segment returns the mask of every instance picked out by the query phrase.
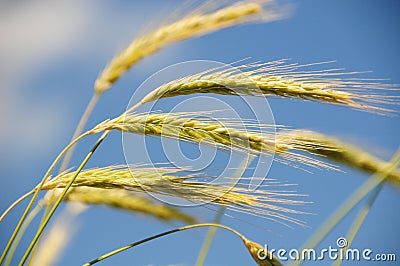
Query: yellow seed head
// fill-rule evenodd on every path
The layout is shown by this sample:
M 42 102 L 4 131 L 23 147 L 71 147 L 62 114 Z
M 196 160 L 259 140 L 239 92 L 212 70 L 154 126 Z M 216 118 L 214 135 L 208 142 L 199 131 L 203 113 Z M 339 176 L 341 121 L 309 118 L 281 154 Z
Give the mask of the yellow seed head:
M 261 245 L 255 242 L 251 241 L 247 239 L 242 239 L 247 249 L 256 263 L 260 266 L 283 266 L 269 251 L 264 249 Z
M 271 21 L 280 18 L 280 11 L 272 10 L 268 11 L 264 10 L 262 4 L 255 2 L 243 2 L 245 3 L 235 4 L 207 14 L 195 14 L 189 15 L 171 24 L 163 26 L 153 32 L 136 39 L 124 50 L 119 54 L 115 56 L 95 81 L 95 92 L 102 93 L 110 88 L 114 82 L 120 78 L 131 66 L 144 57 L 156 52 L 164 46 L 171 43 L 197 36 L 224 28 L 253 20 Z M 265 3 L 270 3 L 273 1 L 268 1 Z

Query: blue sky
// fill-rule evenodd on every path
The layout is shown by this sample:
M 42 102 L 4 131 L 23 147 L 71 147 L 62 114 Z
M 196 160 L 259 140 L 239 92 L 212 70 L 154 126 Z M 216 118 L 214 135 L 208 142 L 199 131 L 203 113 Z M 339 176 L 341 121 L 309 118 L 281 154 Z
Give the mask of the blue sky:
M 4 122 L 0 132 L 0 163 L 2 178 L 0 209 L 4 209 L 17 197 L 35 186 L 51 162 L 68 141 L 93 91 L 93 82 L 106 63 L 148 24 L 157 25 L 168 12 L 179 5 L 179 1 L 148 1 L 141 3 L 130 1 L 38 1 L 40 2 L 0 3 L 0 35 L 4 36 L 0 42 L 0 109 L 4 115 Z M 400 6 L 398 1 L 359 0 L 317 1 L 305 0 L 301 1 L 284 1 L 294 4 L 291 17 L 277 22 L 240 26 L 170 45 L 160 52 L 141 61 L 118 82 L 113 89 L 105 93 L 89 122 L 89 126 L 119 114 L 124 110 L 136 88 L 149 76 L 167 66 L 189 60 L 212 60 L 227 63 L 250 57 L 255 61 L 265 62 L 290 57 L 292 62 L 307 63 L 335 60 L 334 67 L 342 67 L 349 71 L 373 71 L 364 75 L 368 78 L 389 78 L 391 83 L 400 84 L 399 17 Z M 309 194 L 307 200 L 314 203 L 301 208 L 314 214 L 300 217 L 312 228 L 295 227 L 291 229 L 270 221 L 232 213 L 237 219 L 225 217 L 223 223 L 241 231 L 251 239 L 274 248 L 294 248 L 300 246 L 341 202 L 366 179 L 366 175 L 343 167 L 346 173 L 315 171 L 311 174 L 274 163 L 268 176 L 299 184 L 296 188 L 300 193 Z M 269 103 L 277 123 L 295 128 L 305 128 L 336 136 L 358 145 L 384 159 L 389 159 L 399 146 L 400 116 L 386 117 L 335 106 L 291 100 L 271 99 Z M 177 223 L 165 223 L 149 218 L 100 207 L 93 207 L 78 219 L 79 230 L 57 265 L 78 265 L 109 250 L 180 225 Z M 120 254 L 107 261 L 102 265 L 193 265 L 206 232 L 200 229 L 170 236 Z M 400 244 L 400 208 L 397 203 L 400 198 L 399 190 L 386 184 L 352 246 L 360 248 L 369 248 L 377 252 L 396 252 Z M 253 263 L 239 240 L 229 233 L 219 231 L 205 265 L 247 265 Z M 89 163 L 88 167 L 124 163 L 120 133 L 113 133 Z M 353 211 L 320 246 L 333 246 L 337 238 L 345 234 L 355 215 Z M 4 237 L 16 223 L 18 216 L 23 210 L 21 205 L 0 225 L 1 247 L 5 246 Z M 212 221 L 214 213 L 202 208 L 186 208 L 187 212 L 197 215 L 201 221 Z M 71 164 L 76 166 L 95 139 L 82 141 Z

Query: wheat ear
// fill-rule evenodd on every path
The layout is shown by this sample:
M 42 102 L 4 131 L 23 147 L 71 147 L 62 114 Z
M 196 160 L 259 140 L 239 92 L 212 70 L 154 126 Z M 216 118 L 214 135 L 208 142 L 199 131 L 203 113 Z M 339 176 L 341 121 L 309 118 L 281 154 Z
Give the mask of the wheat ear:
M 378 80 L 365 80 L 356 77 L 354 72 L 344 73 L 334 69 L 330 70 L 304 71 L 303 68 L 313 65 L 286 64 L 286 60 L 280 60 L 267 63 L 242 65 L 233 68 L 221 68 L 213 69 L 196 74 L 177 79 L 162 85 L 143 98 L 141 104 L 154 101 L 163 98 L 200 93 L 209 93 L 226 95 L 265 96 L 273 96 L 299 99 L 341 105 L 361 110 L 384 114 L 392 112 L 391 108 L 382 106 L 393 104 L 399 104 L 399 96 L 386 96 L 381 94 L 395 87 L 391 84 L 379 83 Z
M 113 83 L 135 63 L 144 57 L 156 52 L 167 44 L 214 31 L 231 26 L 255 20 L 270 21 L 280 18 L 280 14 L 276 9 L 265 10 L 263 5 L 268 7 L 274 1 L 255 1 L 253 2 L 245 2 L 239 3 L 208 13 L 195 12 L 171 24 L 163 26 L 153 32 L 136 39 L 124 50 L 119 55 L 115 56 L 95 81 L 95 91 L 102 93 L 110 88 Z
M 182 213 L 179 209 L 163 204 L 154 202 L 143 196 L 127 191 L 119 189 L 110 189 L 94 188 L 85 186 L 87 187 L 77 187 L 71 190 L 63 200 L 71 202 L 77 202 L 94 205 L 102 205 L 144 214 L 152 216 L 158 219 L 167 221 L 172 220 L 179 220 L 188 223 L 193 223 L 197 220 L 189 215 Z
M 361 149 L 350 144 L 341 141 L 335 138 L 331 137 L 315 132 L 307 130 L 294 130 L 278 136 L 284 139 L 285 142 L 298 141 L 302 143 L 308 143 L 308 145 L 304 147 L 314 154 L 319 155 L 328 159 L 360 170 L 370 174 L 381 172 L 388 167 L 389 163 L 382 160 Z M 400 170 L 396 169 L 388 174 L 387 181 L 400 188 Z
M 93 130 L 96 132 L 106 129 L 115 129 L 136 134 L 162 136 L 183 140 L 197 142 L 204 141 L 230 148 L 230 147 L 238 149 L 242 151 L 255 151 L 273 154 L 275 149 L 275 153 L 290 161 L 298 162 L 316 167 L 333 168 L 332 166 L 304 155 L 298 154 L 295 152 L 306 152 L 311 155 L 318 155 L 329 160 L 361 170 L 368 173 L 372 173 L 379 172 L 386 167 L 387 163 L 359 148 L 331 137 L 319 133 L 306 130 L 281 130 L 275 134 L 268 134 L 258 135 L 252 131 L 242 132 L 232 128 L 228 128 L 219 123 L 207 123 L 202 120 L 187 118 L 169 114 L 153 114 L 145 115 L 129 114 L 124 119 L 121 117 L 101 124 Z M 388 175 L 388 182 L 400 187 L 400 173 L 398 169 Z
M 259 132 L 228 127 L 221 123 L 218 123 L 205 119 L 185 117 L 185 113 L 180 113 L 183 115 L 171 114 L 129 114 L 100 124 L 90 131 L 90 133 L 97 133 L 103 130 L 112 130 L 114 129 L 135 134 L 159 136 L 194 142 L 201 142 L 218 146 L 223 149 L 235 149 L 240 151 L 272 156 L 277 153 L 281 159 L 275 159 L 278 161 L 289 164 L 293 162 L 299 163 L 317 168 L 336 169 L 331 165 L 293 151 L 307 151 L 303 146 L 309 145 L 300 141 L 294 142 L 285 142 L 285 139 L 274 136 L 281 133 L 269 132 L 265 130 Z M 236 122 L 229 123 L 234 126 Z
M 286 221 L 302 225 L 302 221 L 286 215 L 283 213 L 301 214 L 305 213 L 279 205 L 295 205 L 302 204 L 305 202 L 289 198 L 295 196 L 300 196 L 287 191 L 278 191 L 258 190 L 254 192 L 250 192 L 247 188 L 239 186 L 232 188 L 224 184 L 211 184 L 196 180 L 210 179 L 210 177 L 197 176 L 196 178 L 192 176 L 177 176 L 169 174 L 178 171 L 175 169 L 166 169 L 158 168 L 154 169 L 140 168 L 128 168 L 125 166 L 111 166 L 107 167 L 90 169 L 80 172 L 73 184 L 74 188 L 88 187 L 106 189 L 119 189 L 129 191 L 148 192 L 181 198 L 191 202 L 204 203 L 210 203 L 226 207 L 232 210 L 249 214 L 280 222 Z M 47 190 L 65 187 L 74 175 L 75 177 L 75 172 L 62 173 L 45 184 L 43 188 Z

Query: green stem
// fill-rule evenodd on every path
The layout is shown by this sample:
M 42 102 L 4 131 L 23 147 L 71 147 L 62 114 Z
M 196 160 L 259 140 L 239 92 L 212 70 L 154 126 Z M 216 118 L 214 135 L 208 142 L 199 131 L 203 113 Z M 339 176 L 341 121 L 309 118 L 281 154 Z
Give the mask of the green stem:
M 92 97 L 87 106 L 77 126 L 73 135 L 72 140 L 73 140 L 82 133 L 84 128 L 98 101 L 101 95 L 100 93 L 96 92 L 95 92 Z M 59 172 L 63 171 L 67 168 L 74 151 L 76 146 L 74 144 L 69 150 L 66 154 L 61 164 Z
M 74 139 L 81 134 L 87 122 L 87 121 L 91 115 L 101 95 L 102 94 L 96 91 L 95 91 L 84 112 L 73 134 L 72 139 L 73 140 Z M 59 169 L 59 174 L 67 168 L 72 156 L 74 151 L 77 145 L 73 145 L 68 151 L 64 157 L 64 158 Z M 46 209 L 43 214 L 42 221 L 43 222 L 45 218 L 48 214 L 50 210 L 50 205 L 47 205 Z M 32 252 L 32 254 L 30 260 L 28 261 L 28 265 L 30 265 L 33 257 L 35 253 L 37 245 L 36 246 Z M 40 238 L 38 241 L 40 242 Z
M 211 245 L 217 231 L 217 227 L 211 227 L 208 231 L 207 235 L 204 241 L 200 251 L 195 265 L 198 266 L 203 266 L 206 258 L 211 247 Z M 232 183 L 236 180 L 241 177 L 244 171 L 247 167 L 254 160 L 254 156 L 248 155 L 247 157 L 242 160 L 239 167 L 235 172 L 233 175 L 233 178 Z M 226 210 L 226 206 L 220 206 L 214 218 L 213 223 L 215 224 L 219 224 L 223 217 Z
M 19 232 L 16 237 L 14 242 L 11 247 L 5 263 L 5 266 L 7 266 L 11 264 L 11 261 L 15 252 L 15 251 L 19 244 L 25 232 L 29 225 L 36 216 L 42 209 L 43 206 L 40 201 L 32 210 L 27 217 Z
M 75 136 L 81 133 L 87 121 L 91 114 L 99 99 L 102 94 L 102 93 L 95 92 L 95 93 L 88 104 L 84 113 L 76 129 L 75 128 L 74 136 Z M 69 163 L 71 157 L 75 148 L 75 144 L 74 146 L 73 144 L 67 152 L 65 156 L 61 166 L 59 172 L 61 172 L 66 169 Z M 48 214 L 49 216 L 50 210 L 51 212 L 50 206 L 52 205 L 47 205 L 44 215 L 42 219 L 41 223 L 42 225 L 45 221 Z M 133 111 L 138 108 L 141 104 L 142 103 L 139 103 L 134 106 L 130 108 L 130 111 Z M 35 248 L 36 250 L 37 245 L 35 245 L 33 251 L 30 251 L 34 253 Z M 36 242 L 40 241 L 40 235 L 39 237 L 36 241 Z M 91 135 L 90 131 L 84 134 L 86 134 Z M 110 134 L 107 130 L 106 135 Z M 32 255 L 30 259 L 31 261 L 32 257 Z
M 29 256 L 30 253 L 43 232 L 49 221 L 52 216 L 69 189 L 72 185 L 78 175 L 91 157 L 95 151 L 109 133 L 109 131 L 107 131 L 103 133 L 103 134 L 98 140 L 94 146 L 91 150 L 87 155 L 77 170 L 72 178 L 66 186 L 61 194 L 57 199 L 55 203 L 39 228 L 36 234 L 30 244 L 19 264 L 20 266 L 24 264 Z
M 300 249 L 301 250 L 308 248 L 315 248 L 348 213 L 367 195 L 374 189 L 385 181 L 388 174 L 397 168 L 400 163 L 400 148 L 392 159 L 388 166 L 384 168 L 381 172 L 377 173 L 372 176 L 347 199 L 323 224 L 313 235 L 310 239 L 306 241 Z M 288 265 L 300 265 L 304 261 L 300 260 Z
M 161 233 L 141 240 L 125 246 L 105 254 L 83 265 L 84 266 L 88 266 L 93 265 L 103 260 L 119 253 L 123 251 L 141 244 L 170 234 L 190 229 L 202 227 L 217 227 L 222 228 L 231 232 L 235 234 L 241 238 L 244 242 L 247 239 L 241 234 L 235 230 L 229 227 L 219 224 L 207 223 L 203 223 L 205 224 L 196 224 L 182 227 Z
M 32 251 L 28 261 L 27 264 L 28 266 L 32 265 L 33 260 L 36 254 L 36 252 L 37 250 L 42 237 L 41 236 L 38 240 L 38 244 L 36 244 Z M 49 201 L 45 208 L 44 212 L 43 212 L 41 220 L 39 224 L 42 224 L 44 221 L 46 217 L 51 209 L 51 205 L 50 201 Z M 54 194 L 50 194 L 50 198 L 51 200 Z M 55 191 L 49 191 L 46 193 L 52 193 Z
M 9 240 L 0 258 L 0 266 L 8 252 L 15 238 L 23 223 L 39 194 L 43 186 L 47 179 L 50 175 L 53 170 L 62 157 L 68 150 L 70 148 L 76 143 L 83 138 L 87 136 L 87 134 L 85 133 L 75 139 L 66 146 L 63 151 L 59 154 L 46 173 L 40 183 L 35 190 L 34 194 L 20 219 Z
M 373 192 L 373 194 L 371 195 L 366 203 L 361 209 L 358 213 L 346 236 L 347 244 L 343 251 L 343 254 L 346 254 L 347 251 L 352 244 L 356 235 L 359 231 L 361 227 L 373 205 L 383 186 L 382 182 Z M 342 262 L 342 259 L 339 258 L 333 265 L 339 266 Z

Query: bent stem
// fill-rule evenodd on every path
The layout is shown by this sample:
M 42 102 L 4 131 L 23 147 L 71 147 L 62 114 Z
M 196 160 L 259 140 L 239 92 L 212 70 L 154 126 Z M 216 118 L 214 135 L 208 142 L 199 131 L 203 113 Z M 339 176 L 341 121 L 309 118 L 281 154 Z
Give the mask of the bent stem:
M 24 200 L 33 194 L 34 194 L 35 190 L 36 189 L 33 189 L 25 194 L 19 198 L 7 208 L 1 216 L 0 218 L 0 222 L 5 218 L 12 209 Z
M 310 239 L 305 242 L 299 250 L 310 249 L 315 248 L 348 213 L 367 195 L 374 189 L 383 183 L 386 179 L 389 173 L 396 169 L 400 163 L 400 148 L 398 150 L 391 160 L 387 167 L 380 172 L 373 175 L 346 200 L 325 222 L 313 235 Z M 301 265 L 303 261 L 300 257 L 300 261 L 291 263 L 288 265 Z
M 103 133 L 103 134 L 98 140 L 95 144 L 94 146 L 84 159 L 71 180 L 70 181 L 66 186 L 59 197 L 57 199 L 55 203 L 44 220 L 41 224 L 36 234 L 30 244 L 19 264 L 21 266 L 25 263 L 30 253 L 34 247 L 38 240 L 42 234 L 50 219 L 66 194 L 68 190 L 72 185 L 78 175 L 96 150 L 105 138 L 109 133 L 109 131 L 107 131 Z
M 69 143 L 57 157 L 47 171 L 40 183 L 35 190 L 34 194 L 20 219 L 9 240 L 0 258 L 0 266 L 3 261 L 9 250 L 11 245 L 13 242 L 16 236 L 27 216 L 29 211 L 30 211 L 42 188 L 47 179 L 64 154 L 76 143 L 88 135 L 88 133 L 84 133 Z
M 204 265 L 204 263 L 210 248 L 213 240 L 217 231 L 217 227 L 210 227 L 207 234 L 200 251 L 195 265 L 200 266 Z M 248 155 L 248 157 L 243 159 L 239 167 L 235 172 L 233 176 L 232 182 L 233 182 L 242 176 L 243 172 L 254 159 L 254 156 Z M 221 206 L 217 211 L 217 213 L 214 218 L 213 223 L 215 224 L 219 224 L 223 217 L 226 210 L 226 206 Z
M 72 140 L 76 138 L 82 133 L 84 128 L 96 105 L 102 93 L 95 91 L 84 112 L 77 126 L 73 135 Z M 76 146 L 74 145 L 73 145 L 66 154 L 61 164 L 59 172 L 63 171 L 67 168 L 74 151 Z
M 105 254 L 83 265 L 84 266 L 88 266 L 93 265 L 103 260 L 119 253 L 128 249 L 139 245 L 152 240 L 174 233 L 190 229 L 202 227 L 212 227 L 216 228 L 217 227 L 222 228 L 229 231 L 233 233 L 243 240 L 244 241 L 248 240 L 244 237 L 244 236 L 235 230 L 229 227 L 219 224 L 209 223 L 206 223 L 202 224 L 196 224 L 182 227 L 161 233 L 141 240 L 125 246 Z

